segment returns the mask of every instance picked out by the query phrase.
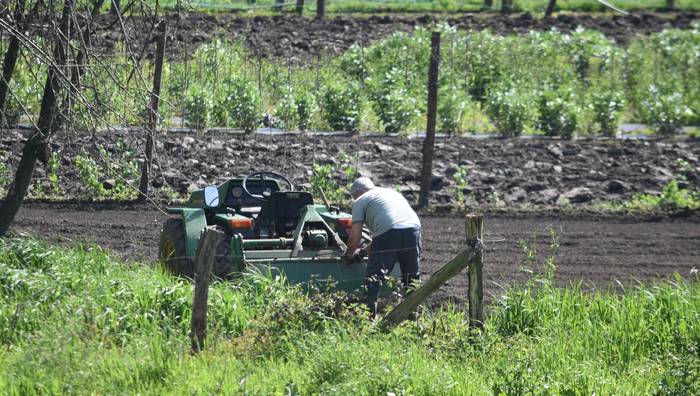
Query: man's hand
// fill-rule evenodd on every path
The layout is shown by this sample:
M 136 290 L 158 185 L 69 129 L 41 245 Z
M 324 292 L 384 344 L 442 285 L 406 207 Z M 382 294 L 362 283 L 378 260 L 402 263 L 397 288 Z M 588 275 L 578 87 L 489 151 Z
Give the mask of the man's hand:
M 353 253 L 349 253 L 347 252 L 341 257 L 341 261 L 346 265 L 350 265 L 358 261 L 359 261 L 360 257 L 359 255 Z

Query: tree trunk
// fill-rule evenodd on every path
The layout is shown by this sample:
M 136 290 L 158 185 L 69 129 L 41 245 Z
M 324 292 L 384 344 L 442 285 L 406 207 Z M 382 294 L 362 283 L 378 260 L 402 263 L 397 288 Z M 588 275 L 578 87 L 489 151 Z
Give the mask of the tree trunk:
M 512 10 L 512 0 L 502 0 L 501 6 L 501 13 L 504 15 L 510 15 Z
M 57 97 L 61 89 L 60 72 L 58 68 L 65 64 L 67 43 L 63 41 L 65 37 L 69 37 L 70 17 L 74 0 L 64 0 L 64 8 L 62 14 L 60 26 L 61 34 L 53 35 L 56 39 L 54 46 L 54 56 L 52 64 L 48 65 L 48 71 L 37 125 L 37 129 L 28 140 L 22 150 L 22 156 L 18 165 L 13 182 L 10 187 L 7 195 L 0 207 L 0 235 L 4 235 L 12 224 L 30 185 L 37 159 L 44 161 L 48 161 L 48 145 L 50 137 L 54 133 L 58 106 Z
M 159 35 L 157 46 L 153 85 L 151 96 L 150 108 L 148 110 L 148 122 L 146 130 L 147 136 L 145 151 L 145 158 L 142 167 L 139 189 L 139 196 L 137 201 L 143 202 L 147 199 L 149 180 L 149 174 L 152 162 L 154 141 L 154 135 L 157 125 L 159 104 L 164 57 L 167 32 L 165 19 L 159 23 L 158 29 Z
M 0 127 L 4 127 L 6 123 L 6 117 L 7 99 L 9 90 L 9 86 L 20 52 L 20 44 L 19 39 L 16 35 L 12 35 L 3 62 L 3 69 L 2 80 L 0 80 Z M 23 29 L 24 23 L 22 22 L 25 2 L 24 0 L 17 0 L 14 17 L 15 26 L 19 29 Z
M 554 11 L 556 4 L 556 0 L 549 0 L 549 2 L 545 12 L 545 18 L 547 18 L 551 17 Z
M 493 6 L 493 0 L 484 0 L 484 9 L 491 9 Z

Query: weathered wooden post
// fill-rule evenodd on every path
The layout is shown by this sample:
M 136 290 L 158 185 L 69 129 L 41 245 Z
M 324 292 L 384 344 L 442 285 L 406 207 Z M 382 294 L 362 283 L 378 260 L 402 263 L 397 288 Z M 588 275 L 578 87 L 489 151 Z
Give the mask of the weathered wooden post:
M 434 151 L 434 147 L 438 93 L 438 80 L 440 49 L 440 32 L 433 32 L 431 38 L 431 49 L 429 66 L 428 87 L 427 120 L 427 125 L 426 136 L 423 143 L 421 185 L 421 190 L 419 200 L 419 209 L 428 206 L 432 179 L 432 163 Z
M 147 135 L 146 142 L 144 163 L 142 165 L 141 176 L 139 186 L 139 194 L 138 201 L 144 202 L 147 198 L 150 174 L 150 170 L 152 163 L 154 141 L 154 136 L 157 125 L 162 76 L 167 30 L 165 19 L 159 22 L 157 29 L 159 33 L 156 52 L 153 86 L 150 99 L 150 107 L 148 110 L 148 118 L 146 130 Z
M 303 12 L 304 4 L 304 0 L 297 0 L 296 3 L 296 13 L 298 16 L 302 16 Z
M 207 329 L 208 291 L 211 278 L 212 268 L 216 259 L 216 247 L 220 241 L 225 236 L 222 232 L 212 227 L 206 229 L 199 240 L 197 248 L 198 255 L 195 260 L 195 279 L 190 337 L 192 352 L 196 353 L 204 349 Z
M 316 17 L 318 19 L 323 19 L 325 15 L 325 0 L 317 0 L 317 4 Z
M 467 246 L 474 246 L 474 255 L 469 266 L 468 275 L 469 322 L 471 327 L 482 329 L 484 321 L 483 310 L 483 278 L 482 245 L 482 235 L 483 219 L 481 215 L 467 215 L 465 221 L 466 240 Z

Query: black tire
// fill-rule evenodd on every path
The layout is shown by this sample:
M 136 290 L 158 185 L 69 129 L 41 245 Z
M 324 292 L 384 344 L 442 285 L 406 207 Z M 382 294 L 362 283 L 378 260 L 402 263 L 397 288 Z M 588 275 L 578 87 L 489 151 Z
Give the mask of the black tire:
M 164 223 L 159 242 L 159 259 L 167 271 L 174 275 L 193 279 L 194 275 L 194 262 L 192 258 L 187 256 L 186 247 L 186 239 L 184 225 L 181 219 L 175 218 L 170 218 Z
M 232 272 L 231 259 L 231 237 L 227 235 L 226 237 L 219 240 L 219 242 L 215 248 L 215 260 L 212 269 L 212 274 L 218 278 L 229 279 L 235 276 Z M 200 256 L 200 252 L 198 251 L 196 256 Z M 217 227 L 221 232 L 225 231 Z

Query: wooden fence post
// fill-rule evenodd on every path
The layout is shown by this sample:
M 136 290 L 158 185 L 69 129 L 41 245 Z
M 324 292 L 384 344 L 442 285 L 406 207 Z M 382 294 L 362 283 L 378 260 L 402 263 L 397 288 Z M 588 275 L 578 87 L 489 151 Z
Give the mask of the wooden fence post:
M 154 136 L 157 125 L 162 75 L 165 50 L 165 45 L 167 33 L 167 27 L 165 19 L 159 22 L 157 29 L 159 33 L 155 60 L 154 71 L 153 88 L 150 99 L 150 107 L 148 110 L 148 117 L 146 131 L 147 135 L 146 142 L 144 163 L 142 164 L 141 175 L 139 186 L 139 197 L 136 201 L 145 202 L 147 198 L 151 165 L 153 156 Z
M 419 202 L 419 209 L 428 206 L 432 179 L 432 164 L 434 148 L 438 94 L 438 80 L 440 49 L 440 32 L 433 32 L 431 39 L 431 49 L 429 66 L 428 87 L 427 120 L 427 125 L 426 136 L 423 143 L 422 162 L 421 187 Z
M 467 215 L 465 221 L 466 240 L 467 246 L 471 246 L 475 248 L 475 254 L 469 267 L 468 276 L 469 319 L 471 327 L 479 328 L 483 328 L 484 319 L 483 312 L 483 271 L 482 252 L 481 245 L 482 237 L 483 219 L 481 215 Z
M 304 4 L 304 0 L 297 0 L 296 3 L 296 13 L 298 16 L 302 16 L 303 12 Z
M 323 19 L 325 15 L 325 0 L 317 0 L 317 4 L 316 17 L 318 19 Z
M 224 238 L 224 234 L 214 228 L 207 228 L 199 239 L 197 249 L 198 254 L 195 260 L 195 279 L 190 337 L 192 352 L 196 353 L 204 349 L 207 329 L 208 291 L 211 278 L 212 268 L 216 259 L 216 247 L 222 238 Z

